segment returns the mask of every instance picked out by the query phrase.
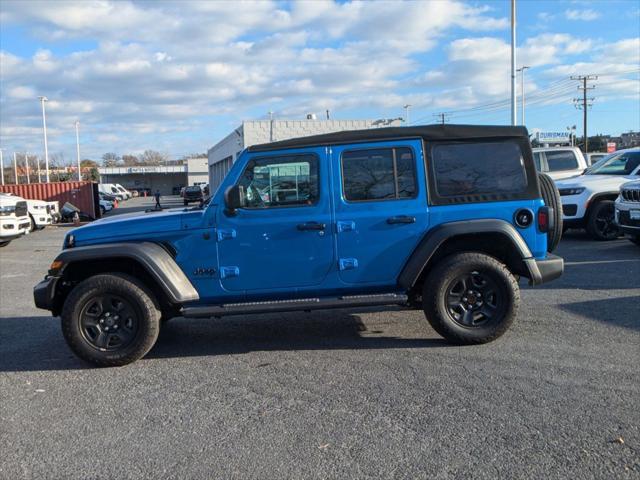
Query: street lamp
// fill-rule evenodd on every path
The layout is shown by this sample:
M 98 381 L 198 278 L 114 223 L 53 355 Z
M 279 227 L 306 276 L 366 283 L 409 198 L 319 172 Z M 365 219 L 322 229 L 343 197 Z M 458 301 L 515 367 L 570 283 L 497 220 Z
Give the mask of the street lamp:
M 75 121 L 76 139 L 77 154 L 78 176 L 78 181 L 82 181 L 81 170 L 80 150 L 79 143 L 79 121 Z
M 410 104 L 405 104 L 403 108 L 405 109 L 405 123 L 408 127 L 410 123 L 409 116 L 409 110 L 411 106 Z
M 525 97 L 524 78 L 525 70 L 531 68 L 528 66 L 522 66 L 521 68 L 517 70 L 517 72 L 521 72 L 521 107 L 522 123 L 523 127 L 525 124 Z
M 44 138 L 45 163 L 46 175 L 46 182 L 48 183 L 50 182 L 49 165 L 48 152 L 47 135 L 46 124 L 45 103 L 49 100 L 44 96 L 38 96 L 41 103 L 42 109 L 43 126 Z

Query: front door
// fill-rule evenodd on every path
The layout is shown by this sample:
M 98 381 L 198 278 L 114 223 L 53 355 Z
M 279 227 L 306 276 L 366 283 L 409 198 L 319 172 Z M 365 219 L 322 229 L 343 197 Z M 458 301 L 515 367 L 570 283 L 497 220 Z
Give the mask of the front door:
M 279 289 L 289 293 L 297 287 L 306 287 L 321 284 L 334 264 L 334 249 L 331 224 L 332 216 L 331 210 L 327 148 L 322 147 L 275 153 L 257 153 L 248 159 L 247 164 L 237 182 L 244 187 L 247 206 L 230 215 L 222 204 L 217 213 L 217 231 L 220 274 L 220 282 L 225 290 L 251 293 L 268 292 Z
M 428 211 L 424 165 L 420 140 L 395 141 L 357 146 L 333 147 L 332 160 L 339 168 L 334 168 L 336 232 L 339 275 L 342 281 L 349 284 L 395 285 L 399 273 L 426 230 L 428 222 Z

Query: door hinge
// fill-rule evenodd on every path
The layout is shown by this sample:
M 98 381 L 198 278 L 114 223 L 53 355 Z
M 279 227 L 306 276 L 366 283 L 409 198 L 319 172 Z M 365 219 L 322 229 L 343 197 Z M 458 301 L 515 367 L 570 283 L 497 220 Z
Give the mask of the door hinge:
M 338 233 L 346 232 L 355 230 L 355 222 L 353 221 L 337 221 L 337 229 Z
M 222 279 L 226 278 L 237 277 L 240 275 L 240 271 L 239 267 L 235 266 L 222 266 L 224 267 L 220 267 L 220 276 Z
M 358 260 L 355 258 L 342 258 L 340 259 L 339 260 L 339 268 L 341 271 L 348 270 L 356 269 L 358 266 Z
M 217 240 L 219 241 L 236 238 L 236 230 L 234 229 L 217 229 Z

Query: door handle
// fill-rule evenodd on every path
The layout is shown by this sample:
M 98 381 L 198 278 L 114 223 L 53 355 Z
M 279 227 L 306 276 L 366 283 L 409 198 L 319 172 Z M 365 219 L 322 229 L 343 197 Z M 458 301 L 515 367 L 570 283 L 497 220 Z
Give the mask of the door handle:
M 390 217 L 387 219 L 387 223 L 390 224 L 407 224 L 414 223 L 416 222 L 416 218 L 411 216 L 407 216 L 401 215 L 403 216 L 396 216 Z
M 301 231 L 321 231 L 325 230 L 326 226 L 324 223 L 308 222 L 300 224 L 297 225 L 297 229 Z

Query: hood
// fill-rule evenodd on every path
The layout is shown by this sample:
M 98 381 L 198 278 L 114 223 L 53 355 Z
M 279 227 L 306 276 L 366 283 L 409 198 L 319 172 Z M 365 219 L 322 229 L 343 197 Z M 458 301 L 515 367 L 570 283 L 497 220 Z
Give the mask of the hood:
M 637 179 L 633 176 L 609 175 L 582 175 L 580 176 L 557 181 L 555 185 L 559 188 L 578 187 L 585 187 L 590 190 L 598 192 L 611 191 L 617 191 L 621 185 L 632 180 Z
M 93 243 L 107 243 L 131 240 L 139 238 L 151 238 L 171 232 L 182 230 L 182 218 L 185 213 L 185 209 L 170 209 L 169 210 L 142 212 L 117 215 L 95 221 L 86 225 L 72 230 L 69 234 L 74 236 L 76 245 L 80 246 Z

